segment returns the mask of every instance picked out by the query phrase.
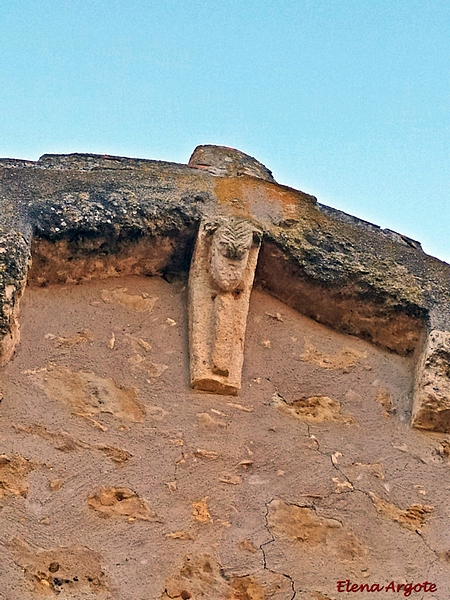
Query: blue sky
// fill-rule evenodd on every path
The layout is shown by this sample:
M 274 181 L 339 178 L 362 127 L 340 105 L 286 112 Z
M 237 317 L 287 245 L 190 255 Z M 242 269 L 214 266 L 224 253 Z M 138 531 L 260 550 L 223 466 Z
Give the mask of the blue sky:
M 239 148 L 269 166 L 278 181 L 316 195 L 321 202 L 420 240 L 426 251 L 450 263 L 450 0 L 119 0 L 2 0 L 0 7 L 0 85 L 0 156 L 35 159 L 45 153 L 93 152 L 186 162 L 195 146 L 206 142 Z

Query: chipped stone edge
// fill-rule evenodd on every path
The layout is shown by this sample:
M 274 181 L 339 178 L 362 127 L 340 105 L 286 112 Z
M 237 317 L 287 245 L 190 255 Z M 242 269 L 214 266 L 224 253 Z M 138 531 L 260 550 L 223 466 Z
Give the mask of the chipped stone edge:
M 20 302 L 26 287 L 28 270 L 31 264 L 31 244 L 19 232 L 11 232 L 8 234 L 0 237 L 0 359 L 0 366 L 6 365 L 11 359 L 20 340 L 20 325 L 19 320 Z
M 411 424 L 414 428 L 450 433 L 450 332 L 434 329 L 428 334 L 417 363 L 414 381 L 414 398 Z

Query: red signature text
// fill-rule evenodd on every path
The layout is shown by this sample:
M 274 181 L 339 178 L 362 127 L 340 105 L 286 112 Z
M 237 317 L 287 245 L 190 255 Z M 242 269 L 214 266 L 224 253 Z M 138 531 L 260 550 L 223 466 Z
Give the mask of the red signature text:
M 378 583 L 366 583 L 362 584 L 358 583 L 354 583 L 347 579 L 345 580 L 341 580 L 336 583 L 338 592 L 356 593 L 359 592 L 390 592 L 402 594 L 405 597 L 409 597 L 412 593 L 427 592 L 437 592 L 437 584 L 426 581 L 414 583 L 414 582 L 402 584 L 392 581 L 386 585 L 382 585 Z

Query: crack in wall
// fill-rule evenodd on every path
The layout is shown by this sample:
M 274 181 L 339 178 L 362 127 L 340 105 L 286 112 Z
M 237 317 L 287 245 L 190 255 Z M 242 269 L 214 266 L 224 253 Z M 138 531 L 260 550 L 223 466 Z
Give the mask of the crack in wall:
M 266 553 L 264 547 L 275 542 L 275 538 L 270 529 L 268 522 L 269 506 L 274 500 L 274 497 L 270 501 L 265 503 L 266 511 L 264 516 L 265 524 L 265 528 L 271 537 L 269 541 L 265 542 L 260 545 L 260 549 L 262 553 L 263 561 L 263 568 L 276 575 L 281 575 L 289 580 L 292 590 L 293 594 L 289 600 L 293 600 L 297 597 L 297 592 L 295 586 L 295 581 L 292 576 L 286 573 L 280 573 L 269 568 L 267 564 L 267 558 Z
M 303 423 L 306 427 L 308 438 L 314 440 L 316 448 L 308 448 L 311 450 L 316 451 L 323 456 L 329 458 L 332 466 L 345 480 L 352 488 L 338 491 L 332 491 L 322 498 L 329 498 L 334 495 L 348 494 L 353 493 L 360 493 L 362 494 L 371 500 L 371 504 L 373 507 L 374 502 L 370 493 L 356 486 L 348 476 L 339 467 L 335 453 L 330 454 L 327 452 L 321 450 L 319 441 L 315 434 L 313 434 L 311 430 L 312 426 L 308 423 Z M 426 548 L 435 555 L 435 557 L 430 566 L 440 559 L 439 553 L 428 542 L 422 531 L 415 529 L 414 533 L 419 536 Z M 266 378 L 273 386 L 276 393 L 284 403 L 286 401 L 280 393 L 277 386 L 270 378 Z M 311 502 L 312 508 L 316 509 L 315 501 L 313 496 L 311 496 L 312 500 Z M 420 460 L 420 457 L 414 456 L 416 459 Z M 339 519 L 335 519 L 338 521 L 343 525 Z
M 323 456 L 328 456 L 334 469 L 353 487 L 352 488 L 341 492 L 332 491 L 326 497 L 337 494 L 346 493 L 351 493 L 358 492 L 364 495 L 370 499 L 373 506 L 373 499 L 370 493 L 355 486 L 348 476 L 340 469 L 337 463 L 333 458 L 333 454 L 329 455 L 329 454 L 320 450 L 320 446 L 319 442 L 314 435 L 314 439 L 316 440 L 317 446 L 316 450 Z M 436 557 L 431 564 L 439 560 L 439 555 L 437 551 L 430 546 L 422 532 L 417 529 L 413 532 L 420 537 L 422 541 L 429 551 L 431 551 Z M 308 432 L 310 430 L 308 425 Z

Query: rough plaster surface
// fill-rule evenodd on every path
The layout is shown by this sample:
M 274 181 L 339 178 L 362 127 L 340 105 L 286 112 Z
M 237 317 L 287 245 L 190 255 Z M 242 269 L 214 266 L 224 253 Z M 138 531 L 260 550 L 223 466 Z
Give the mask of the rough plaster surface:
M 251 295 L 240 397 L 200 393 L 189 388 L 187 281 L 129 276 L 79 284 L 27 288 L 23 299 L 21 317 L 22 338 L 15 357 L 2 371 L 0 425 L 0 508 L 1 600 L 30 600 L 35 598 L 141 600 L 195 599 L 222 600 L 323 600 L 347 598 L 405 597 L 401 594 L 337 593 L 337 580 L 381 585 L 434 582 L 438 591 L 410 597 L 443 600 L 449 597 L 450 549 L 448 490 L 450 486 L 450 436 L 410 428 L 415 359 L 390 353 L 362 340 L 327 329 L 256 288 Z

